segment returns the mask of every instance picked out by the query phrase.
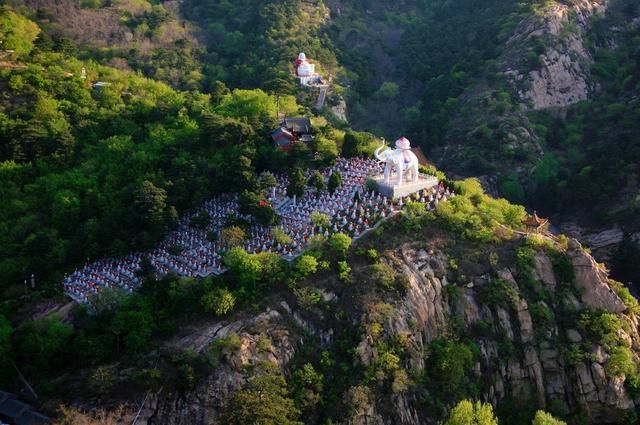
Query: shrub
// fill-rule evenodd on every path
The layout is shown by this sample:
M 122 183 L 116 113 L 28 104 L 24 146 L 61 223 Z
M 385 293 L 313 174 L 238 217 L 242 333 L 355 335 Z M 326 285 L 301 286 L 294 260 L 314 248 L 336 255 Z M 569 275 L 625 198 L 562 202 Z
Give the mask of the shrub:
M 351 273 L 352 269 L 351 268 L 346 261 L 341 261 L 337 262 L 340 280 L 346 283 L 352 282 L 351 281 Z
M 427 210 L 426 209 L 426 203 L 420 202 L 407 202 L 404 206 L 403 210 L 407 217 L 411 219 L 414 219 L 422 215 L 426 214 Z
M 90 380 L 91 389 L 98 395 L 103 396 L 107 395 L 113 388 L 115 386 L 117 378 L 117 371 L 114 367 L 100 366 L 92 374 Z
M 451 283 L 445 286 L 444 287 L 444 293 L 447 300 L 451 303 L 455 302 L 458 298 L 460 294 L 460 290 L 458 286 Z
M 519 295 L 517 289 L 515 289 L 511 283 L 503 279 L 495 279 L 482 289 L 481 296 L 484 303 L 494 306 L 499 306 L 510 309 L 515 309 L 519 301 Z
M 259 353 L 260 352 L 266 352 L 270 351 L 272 346 L 272 342 L 270 338 L 266 335 L 264 334 L 260 334 L 256 341 L 256 347 Z
M 379 255 L 376 249 L 372 248 L 370 249 L 368 249 L 365 254 L 368 259 L 372 262 L 374 263 L 378 261 L 379 257 Z
M 380 262 L 375 264 L 370 267 L 371 271 L 371 275 L 376 284 L 386 291 L 394 291 L 397 280 L 398 275 L 393 267 L 385 263 Z
M 322 296 L 316 288 L 310 287 L 304 287 L 300 288 L 294 289 L 294 294 L 300 306 L 306 309 L 308 309 L 319 304 L 322 300 Z
M 293 398 L 296 402 L 297 406 L 304 410 L 313 409 L 321 400 L 321 396 L 323 388 L 323 375 L 317 372 L 311 363 L 306 363 L 302 368 L 294 371 L 291 381 L 291 390 Z
M 334 233 L 329 239 L 328 243 L 330 248 L 333 253 L 337 258 L 344 259 L 348 250 L 351 245 L 352 241 L 350 237 L 343 233 Z
M 201 298 L 201 303 L 205 312 L 211 313 L 217 316 L 222 316 L 232 311 L 235 306 L 236 300 L 232 292 L 225 288 L 218 288 L 207 293 Z
M 554 313 L 548 306 L 543 303 L 539 302 L 529 306 L 530 313 L 533 320 L 534 324 L 538 327 L 546 329 L 554 320 Z
M 349 389 L 347 393 L 347 405 L 352 416 L 356 416 L 360 414 L 365 412 L 370 405 L 371 401 L 371 394 L 369 388 L 360 384 L 359 386 L 354 386 Z
M 559 282 L 567 284 L 573 284 L 575 279 L 575 272 L 573 264 L 569 258 L 563 254 L 557 253 L 552 256 L 552 262 L 554 273 Z
M 398 369 L 400 365 L 400 358 L 394 353 L 390 351 L 384 351 L 379 357 L 377 362 L 377 366 L 386 372 L 392 372 Z
M 611 354 L 605 366 L 605 371 L 608 376 L 614 376 L 618 377 L 629 376 L 635 376 L 638 372 L 638 367 L 634 361 L 632 352 L 627 346 L 619 346 L 611 349 Z
M 629 313 L 637 314 L 640 313 L 640 305 L 637 299 L 630 293 L 629 289 L 620 282 L 615 281 L 610 279 L 609 281 L 610 285 L 618 296 L 623 302 L 626 308 Z
M 622 342 L 617 332 L 623 328 L 623 323 L 620 318 L 616 315 L 603 310 L 596 311 L 588 310 L 584 310 L 580 315 L 578 322 L 579 327 L 585 330 L 591 338 L 595 338 L 597 342 L 605 347 L 605 349 L 610 350 L 617 346 Z
M 398 369 L 393 372 L 392 392 L 395 394 L 406 392 L 411 384 L 411 381 L 407 372 L 403 369 Z
M 587 352 L 586 354 L 579 344 L 573 344 L 565 354 L 565 358 L 568 364 L 572 366 L 575 366 L 580 363 L 584 361 L 587 357 Z
M 550 414 L 542 410 L 538 410 L 533 420 L 532 425 L 567 425 L 567 423 L 561 420 L 557 419 Z
M 316 272 L 318 267 L 318 262 L 316 258 L 312 256 L 308 255 L 302 255 L 296 260 L 294 268 L 297 274 L 301 276 L 301 277 L 305 277 Z
M 242 342 L 241 338 L 237 334 L 232 332 L 225 338 L 216 338 L 210 343 L 206 354 L 206 357 L 210 365 L 214 367 L 222 360 L 224 356 L 235 352 L 240 349 Z
M 328 215 L 325 214 L 318 211 L 313 211 L 310 216 L 311 221 L 314 226 L 319 227 L 328 227 L 330 223 L 330 219 Z
M 461 400 L 450 412 L 448 420 L 445 423 L 445 425 L 498 425 L 498 421 L 494 414 L 492 405 L 491 404 L 478 401 L 474 403 L 468 400 Z
M 163 379 L 160 370 L 156 369 L 143 369 L 134 371 L 133 376 L 133 380 L 135 385 L 141 390 L 149 390 L 153 391 L 157 390 L 161 387 Z

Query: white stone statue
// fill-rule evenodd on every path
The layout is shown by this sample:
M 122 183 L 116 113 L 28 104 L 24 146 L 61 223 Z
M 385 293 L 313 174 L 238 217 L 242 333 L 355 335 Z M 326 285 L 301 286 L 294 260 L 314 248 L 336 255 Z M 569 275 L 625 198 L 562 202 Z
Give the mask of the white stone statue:
M 419 176 L 418 167 L 418 160 L 414 153 L 410 150 L 410 141 L 403 137 L 395 141 L 396 150 L 389 147 L 382 151 L 385 146 L 385 142 L 383 138 L 381 146 L 376 149 L 374 154 L 379 161 L 385 162 L 384 179 L 384 183 L 390 183 L 392 170 L 395 169 L 397 176 L 396 185 L 402 185 L 405 172 L 410 173 L 406 181 L 414 183 L 418 181 Z

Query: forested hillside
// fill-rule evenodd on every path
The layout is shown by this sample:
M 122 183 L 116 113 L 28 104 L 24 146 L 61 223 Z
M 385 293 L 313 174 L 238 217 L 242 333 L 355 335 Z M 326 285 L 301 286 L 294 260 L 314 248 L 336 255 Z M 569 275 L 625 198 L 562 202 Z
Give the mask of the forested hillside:
M 260 90 L 229 90 L 219 82 L 214 93 L 179 92 L 161 83 L 89 61 L 82 61 L 42 44 L 41 32 L 37 25 L 10 11 L 2 10 L 4 47 L 15 51 L 4 61 L 0 72 L 3 97 L 0 102 L 0 155 L 2 161 L 2 234 L 0 271 L 6 284 L 17 284 L 34 273 L 41 288 L 60 283 L 63 274 L 86 259 L 125 253 L 133 249 L 148 248 L 183 211 L 232 186 L 238 190 L 254 187 L 256 170 L 263 170 L 277 165 L 279 171 L 286 170 L 291 160 L 273 149 L 267 139 L 268 132 L 276 125 L 275 99 Z M 298 107 L 292 97 L 282 96 L 279 103 L 282 111 L 297 114 Z

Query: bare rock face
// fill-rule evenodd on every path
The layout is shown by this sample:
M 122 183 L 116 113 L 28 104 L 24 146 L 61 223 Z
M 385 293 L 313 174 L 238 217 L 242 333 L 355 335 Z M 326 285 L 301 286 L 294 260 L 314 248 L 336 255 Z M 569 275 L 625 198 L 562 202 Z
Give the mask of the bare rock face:
M 515 84 L 521 88 L 520 95 L 522 99 L 528 101 L 534 110 L 549 108 L 565 107 L 586 99 L 592 87 L 590 81 L 590 67 L 593 60 L 583 43 L 583 35 L 587 28 L 589 19 L 592 15 L 605 12 L 608 0 L 578 0 L 569 5 L 562 3 L 555 3 L 541 11 L 523 23 L 506 45 L 516 48 L 529 41 L 534 37 L 540 37 L 544 40 L 546 49 L 538 58 L 541 65 L 523 74 L 517 70 L 509 69 L 504 73 L 511 76 Z
M 544 255 L 540 253 L 536 253 L 534 257 L 534 269 L 535 277 L 549 287 L 550 290 L 555 290 L 556 284 L 557 284 L 553 269 L 552 263 L 548 256 Z
M 402 300 L 394 304 L 394 315 L 384 330 L 392 335 L 410 330 L 406 319 L 413 316 L 415 329 L 411 331 L 419 348 L 424 348 L 432 340 L 442 335 L 444 321 L 448 315 L 458 316 L 468 332 L 481 320 L 497 335 L 503 335 L 522 349 L 508 358 L 501 357 L 496 340 L 482 338 L 475 341 L 479 349 L 479 359 L 473 371 L 485 382 L 491 382 L 481 399 L 497 403 L 507 395 L 522 400 L 529 400 L 539 408 L 544 408 L 549 400 L 554 400 L 567 410 L 578 410 L 588 413 L 590 424 L 618 424 L 628 411 L 634 409 L 634 402 L 627 393 L 622 379 L 608 376 L 605 370 L 609 355 L 599 346 L 594 346 L 585 361 L 572 365 L 567 365 L 565 349 L 539 336 L 531 316 L 530 306 L 522 296 L 514 308 L 490 307 L 481 303 L 480 292 L 487 279 L 486 275 L 476 277 L 466 276 L 472 284 L 459 286 L 457 298 L 450 304 L 441 290 L 445 285 L 448 265 L 445 254 L 438 251 L 422 249 L 414 245 L 406 245 L 394 252 L 395 266 L 407 277 L 408 291 Z M 576 240 L 571 240 L 567 254 L 575 268 L 576 284 L 581 294 L 580 299 L 569 293 L 563 303 L 579 310 L 585 307 L 619 313 L 624 312 L 624 305 L 609 286 L 606 273 L 580 245 Z M 433 424 L 433 419 L 414 409 L 409 397 L 394 397 L 392 417 L 383 416 L 384 423 L 396 423 L 406 425 Z M 543 252 L 537 252 L 534 261 L 534 277 L 544 283 L 549 291 L 555 291 L 557 280 L 550 257 Z M 560 330 L 557 324 L 551 324 L 546 333 L 554 338 L 563 333 L 571 344 L 584 343 L 584 337 L 575 329 Z M 357 352 L 364 363 L 372 357 L 373 341 L 363 340 Z M 494 270 L 494 276 L 510 283 L 518 289 L 518 283 L 509 269 Z M 417 349 L 411 352 L 411 366 L 425 367 L 423 350 Z M 640 336 L 634 331 L 624 338 L 633 348 L 640 343 Z M 540 306 L 551 308 L 550 304 L 539 301 Z
M 224 338 L 233 332 L 240 337 L 240 346 L 238 350 L 226 354 L 225 359 L 212 374 L 201 380 L 193 390 L 180 394 L 161 391 L 148 397 L 136 424 L 195 425 L 215 423 L 221 408 L 231 393 L 241 388 L 245 382 L 245 375 L 241 372 L 244 367 L 266 362 L 276 365 L 284 372 L 286 366 L 295 354 L 295 345 L 289 330 L 283 324 L 282 314 L 275 310 L 269 310 L 254 317 L 225 324 L 217 323 L 193 333 L 177 341 L 175 345 L 185 348 L 189 348 L 199 354 L 204 353 L 215 338 Z M 267 349 L 257 347 L 258 339 L 265 336 L 271 340 L 271 346 Z M 283 308 L 285 315 L 288 310 Z
M 601 308 L 616 313 L 622 313 L 625 309 L 624 304 L 608 284 L 608 277 L 605 271 L 598 265 L 594 259 L 583 250 L 579 242 L 574 239 L 570 239 L 568 254 L 572 261 L 575 272 L 576 285 L 581 289 L 581 300 L 584 304 L 593 308 Z

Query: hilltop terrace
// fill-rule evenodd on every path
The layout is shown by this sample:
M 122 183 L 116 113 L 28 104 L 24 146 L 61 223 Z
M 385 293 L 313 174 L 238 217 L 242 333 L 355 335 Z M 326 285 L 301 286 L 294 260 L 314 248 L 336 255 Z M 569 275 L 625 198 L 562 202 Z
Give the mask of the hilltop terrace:
M 206 202 L 199 208 L 184 215 L 179 221 L 177 229 L 170 232 L 156 248 L 145 252 L 135 252 L 120 258 L 106 258 L 87 263 L 63 279 L 64 292 L 79 303 L 87 303 L 106 288 L 118 288 L 130 294 L 142 284 L 138 274 L 142 259 L 147 258 L 155 269 L 158 277 L 171 273 L 187 277 L 202 277 L 224 273 L 223 254 L 229 247 L 218 237 L 210 237 L 218 234 L 231 223 L 241 220 L 248 224 L 242 248 L 250 253 L 270 252 L 280 254 L 286 261 L 294 261 L 304 250 L 310 237 L 320 234 L 326 237 L 339 231 L 356 239 L 401 208 L 406 201 L 401 198 L 394 200 L 366 188 L 366 180 L 382 173 L 382 165 L 371 159 L 352 158 L 348 159 L 338 159 L 332 167 L 320 170 L 326 182 L 332 173 L 340 172 L 343 184 L 332 193 L 307 186 L 301 199 L 288 198 L 286 194 L 288 179 L 283 175 L 276 176 L 277 184 L 271 191 L 268 198 L 280 220 L 279 226 L 272 228 L 257 224 L 251 216 L 243 216 L 238 211 L 238 194 L 231 193 L 218 196 Z M 430 209 L 453 194 L 441 184 L 420 191 L 413 195 Z M 326 225 L 313 225 L 311 218 L 313 212 L 325 214 L 329 219 Z M 209 218 L 204 226 L 194 225 L 198 218 L 204 216 Z M 279 241 L 273 229 L 279 229 L 277 233 L 286 235 L 286 242 Z M 307 178 L 313 170 L 307 170 Z

